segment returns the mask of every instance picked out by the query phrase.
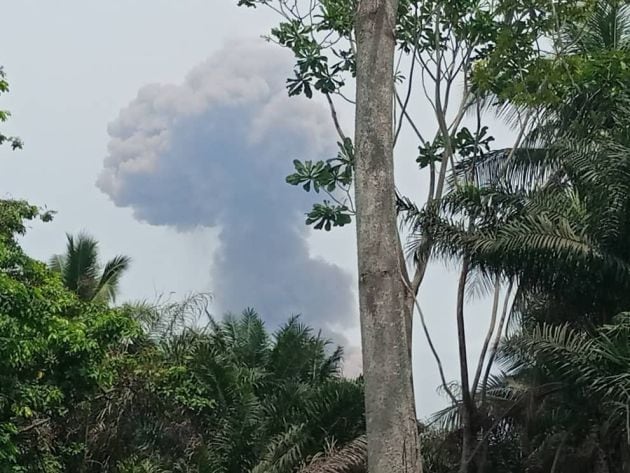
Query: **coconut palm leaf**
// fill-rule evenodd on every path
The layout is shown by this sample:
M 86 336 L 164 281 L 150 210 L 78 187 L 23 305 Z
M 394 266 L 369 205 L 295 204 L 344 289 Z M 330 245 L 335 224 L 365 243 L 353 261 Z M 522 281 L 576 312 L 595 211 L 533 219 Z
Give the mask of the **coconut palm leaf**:
M 98 242 L 87 234 L 81 233 L 75 237 L 67 233 L 67 242 L 65 254 L 53 256 L 49 262 L 49 268 L 60 275 L 64 285 L 81 299 L 87 301 L 97 301 L 105 303 L 115 302 L 117 292 L 120 279 L 129 266 L 131 259 L 126 256 L 117 256 L 105 264 L 102 269 L 99 260 Z
M 123 255 L 119 255 L 106 262 L 103 269 L 94 291 L 93 299 L 105 302 L 115 302 L 118 291 L 119 283 L 121 277 L 128 269 L 131 262 L 131 258 Z

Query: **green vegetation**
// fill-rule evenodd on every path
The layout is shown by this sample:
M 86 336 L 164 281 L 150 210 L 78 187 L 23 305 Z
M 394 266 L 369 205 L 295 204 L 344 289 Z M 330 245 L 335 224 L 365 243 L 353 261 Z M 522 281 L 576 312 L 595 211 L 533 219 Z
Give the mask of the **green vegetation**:
M 456 316 L 461 379 L 441 385 L 450 405 L 417 426 L 424 472 L 593 473 L 630 472 L 630 7 L 621 1 L 559 2 L 399 1 L 396 42 L 400 52 L 424 72 L 438 91 L 433 103 L 439 130 L 429 139 L 416 129 L 420 145 L 416 163 L 431 179 L 428 200 L 421 205 L 393 190 L 408 257 L 412 276 L 402 275 L 410 312 L 415 309 L 425 330 L 420 302 L 415 298 L 431 258 L 451 261 L 460 268 Z M 31 219 L 51 220 L 52 215 L 22 201 L 0 200 L 0 471 L 31 473 L 67 472 L 356 473 L 367 471 L 367 451 L 375 431 L 366 420 L 363 397 L 377 398 L 384 388 L 342 376 L 342 352 L 294 316 L 272 333 L 253 309 L 216 320 L 209 315 L 207 295 L 198 295 L 177 303 L 116 305 L 117 287 L 131 260 L 122 255 L 100 265 L 97 241 L 85 235 L 69 236 L 65 254 L 53 257 L 48 265 L 28 257 L 17 242 Z M 294 162 L 295 172 L 287 182 L 331 197 L 311 209 L 306 222 L 326 231 L 350 223 L 358 211 L 351 195 L 358 153 L 340 128 L 333 103 L 355 74 L 354 1 L 320 0 L 321 16 L 297 15 L 289 8 L 272 36 L 296 55 L 295 76 L 288 81 L 289 95 L 322 93 L 328 100 L 340 137 L 339 154 L 328 162 Z M 466 349 L 467 295 L 474 291 L 492 295 L 491 325 L 476 366 Z M 518 137 L 512 147 L 496 150 L 483 114 L 494 111 L 514 127 Z M 450 124 L 440 87 L 451 87 L 459 77 L 466 84 L 458 113 Z M 402 121 L 415 128 L 404 96 L 396 96 Z M 456 51 L 458 72 L 451 77 L 444 53 Z M 242 6 L 269 6 L 269 0 L 240 0 Z M 474 126 L 461 124 L 465 114 L 473 115 Z M 0 68 L 0 94 L 8 89 Z M 20 141 L 0 135 L 16 149 Z M 381 346 L 381 355 L 397 347 Z
M 0 201 L 0 362 L 0 463 L 5 471 L 63 471 L 63 457 L 77 447 L 74 443 L 60 444 L 56 441 L 58 428 L 65 430 L 75 426 L 65 423 L 75 406 L 101 395 L 113 382 L 116 374 L 108 359 L 139 332 L 137 324 L 122 311 L 82 302 L 64 288 L 59 278 L 42 263 L 35 261 L 24 254 L 14 238 L 25 231 L 23 220 L 40 216 L 48 220 L 48 215 L 23 202 Z
M 50 216 L 23 202 L 0 201 L 0 329 L 0 463 L 2 470 L 19 472 L 116 471 L 282 472 L 294 471 L 302 462 L 337 442 L 345 443 L 363 432 L 362 382 L 341 378 L 341 348 L 335 348 L 294 317 L 273 334 L 269 334 L 260 318 L 252 309 L 217 322 L 207 318 L 207 298 L 198 296 L 181 303 L 153 307 L 142 304 L 108 308 L 106 300 L 77 290 L 72 280 L 25 255 L 14 238 L 25 231 L 23 220 Z M 76 254 L 90 254 L 86 265 L 90 279 L 94 274 L 96 242 L 81 236 L 77 245 L 69 238 L 68 261 Z M 207 326 L 200 325 L 201 316 L 206 317 Z
M 397 8 L 394 109 L 394 144 L 403 125 L 417 138 L 419 153 L 416 161 L 429 182 L 427 202 L 416 203 L 393 187 L 403 228 L 400 246 L 406 250 L 408 276 L 400 277 L 408 291 L 417 294 L 431 259 L 445 259 L 460 267 L 456 314 L 460 379 L 450 383 L 442 373 L 442 389 L 452 404 L 435 415 L 430 427 L 421 429 L 420 447 L 426 471 L 592 472 L 625 471 L 630 467 L 627 416 L 628 397 L 624 387 L 625 334 L 628 305 L 630 178 L 629 104 L 630 6 L 624 1 L 606 0 L 584 2 L 512 1 L 397 1 L 369 2 L 372 14 L 386 17 L 392 4 Z M 359 213 L 348 190 L 354 183 L 353 168 L 362 157 L 339 126 L 335 106 L 347 98 L 344 87 L 356 78 L 357 38 L 353 29 L 355 2 L 320 0 L 316 14 L 304 16 L 291 9 L 291 2 L 280 1 L 280 25 L 270 33 L 275 41 L 293 52 L 297 66 L 288 82 L 289 95 L 321 93 L 327 100 L 341 141 L 337 158 L 317 163 L 295 161 L 295 173 L 287 177 L 287 183 L 330 196 L 308 214 L 307 223 L 330 231 Z M 493 294 L 491 321 L 479 361 L 474 366 L 466 344 L 467 300 L 470 293 Z M 495 150 L 487 116 L 493 112 L 513 128 L 516 139 L 510 148 Z M 412 96 L 423 96 L 436 123 L 434 136 L 416 121 Z M 425 325 L 420 301 L 411 300 L 438 364 L 440 360 Z M 344 463 L 344 449 L 329 454 L 330 466 Z M 382 427 L 368 422 L 367 446 Z M 270 2 L 253 0 L 239 3 L 251 7 L 268 7 Z M 366 397 L 382 388 L 366 379 Z M 358 449 L 352 447 L 346 457 L 351 462 Z M 380 346 L 365 356 L 380 357 Z M 365 455 L 366 443 L 353 444 Z
M 75 293 L 83 301 L 115 302 L 120 277 L 128 269 L 130 262 L 130 257 L 120 255 L 115 257 L 106 263 L 101 270 L 98 258 L 98 242 L 85 234 L 80 234 L 76 238 L 71 235 L 67 235 L 67 246 L 66 253 L 62 255 L 56 255 L 51 258 L 49 265 L 53 271 L 60 274 L 66 288 Z
M 11 136 L 8 136 L 0 132 L 0 145 L 8 143 L 11 147 L 14 150 L 22 148 L 23 144 L 19 138 Z M 6 74 L 2 66 L 0 66 L 0 95 L 7 93 L 9 90 L 9 84 L 6 78 Z M 6 122 L 10 116 L 10 112 L 6 110 L 0 109 L 0 123 Z

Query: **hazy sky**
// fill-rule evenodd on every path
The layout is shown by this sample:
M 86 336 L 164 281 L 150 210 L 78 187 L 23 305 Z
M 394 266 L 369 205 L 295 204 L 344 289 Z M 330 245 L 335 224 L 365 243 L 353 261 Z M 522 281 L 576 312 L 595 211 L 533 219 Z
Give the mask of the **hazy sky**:
M 266 10 L 237 9 L 235 0 L 111 0 L 106 2 L 22 0 L 8 4 L 3 11 L 3 53 L 0 57 L 12 89 L 0 104 L 14 113 L 5 131 L 19 135 L 25 143 L 24 151 L 12 152 L 6 147 L 0 149 L 0 191 L 3 197 L 20 198 L 59 211 L 53 223 L 35 224 L 23 242 L 29 253 L 43 260 L 64 248 L 66 232 L 88 231 L 100 241 L 104 257 L 123 252 L 133 258 L 133 267 L 122 282 L 122 298 L 153 300 L 160 295 L 175 299 L 197 290 L 215 294 L 214 313 L 255 306 L 272 327 L 293 313 L 302 311 L 305 321 L 348 344 L 351 366 L 357 359 L 356 263 L 353 227 L 328 233 L 312 232 L 303 227 L 304 212 L 309 208 L 309 197 L 283 183 L 293 157 L 324 159 L 333 154 L 335 137 L 324 106 L 313 101 L 287 99 L 282 80 L 290 73 L 291 56 L 259 39 L 274 24 L 275 16 Z M 437 263 L 428 272 L 421 300 L 450 380 L 457 378 L 454 311 L 455 278 Z M 436 367 L 418 330 L 414 354 L 419 415 L 425 416 L 445 403 L 435 392 L 439 382 Z M 397 154 L 397 170 L 402 191 L 421 198 L 426 191 L 415 170 L 415 144 L 409 135 L 403 135 Z M 478 301 L 468 311 L 467 328 L 473 353 L 478 349 L 488 321 L 488 301 Z M 417 102 L 415 114 L 427 131 L 434 128 L 430 113 Z M 351 110 L 340 110 L 345 129 L 352 131 Z M 498 130 L 498 135 L 507 143 L 506 131 Z

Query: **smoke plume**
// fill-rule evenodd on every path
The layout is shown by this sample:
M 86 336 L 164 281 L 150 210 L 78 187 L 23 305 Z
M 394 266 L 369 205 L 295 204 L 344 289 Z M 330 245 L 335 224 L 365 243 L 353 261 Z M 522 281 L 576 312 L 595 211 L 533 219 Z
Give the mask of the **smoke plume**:
M 211 266 L 214 298 L 221 311 L 239 311 L 248 306 L 255 307 L 273 328 L 293 314 L 301 314 L 306 322 L 325 331 L 333 324 L 343 327 L 354 326 L 356 311 L 350 276 L 333 264 L 310 256 L 307 244 L 308 229 L 304 226 L 304 212 L 310 205 L 310 196 L 284 183 L 284 178 L 291 170 L 292 158 L 319 159 L 331 157 L 336 151 L 333 129 L 325 109 L 311 101 L 287 97 L 284 83 L 292 61 L 283 51 L 263 43 L 241 42 L 231 44 L 191 71 L 182 85 L 149 85 L 142 88 L 136 97 L 109 126 L 108 154 L 97 184 L 118 206 L 131 208 L 138 220 L 185 230 L 199 226 L 220 228 L 220 245 L 213 260 L 199 262 Z

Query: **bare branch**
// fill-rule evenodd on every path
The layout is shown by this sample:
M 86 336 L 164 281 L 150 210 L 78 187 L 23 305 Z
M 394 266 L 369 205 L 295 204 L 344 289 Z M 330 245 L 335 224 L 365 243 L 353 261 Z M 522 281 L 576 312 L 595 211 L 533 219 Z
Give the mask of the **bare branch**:
M 333 193 L 325 189 L 323 189 L 326 194 L 337 204 L 344 207 L 347 207 L 347 203 L 343 201 L 341 201 L 336 197 L 335 197 Z
M 337 91 L 333 92 L 334 94 L 339 96 L 345 101 L 353 105 L 356 105 L 356 102 L 353 100 L 349 98 L 339 90 L 335 90 Z
M 328 103 L 333 121 L 337 132 L 342 141 L 345 142 L 346 138 L 345 134 L 344 134 L 339 122 L 338 117 L 334 103 L 329 93 L 326 93 L 325 95 Z
M 427 200 L 429 204 L 434 198 L 435 187 L 436 173 L 435 162 L 431 160 L 429 163 L 430 178 L 428 195 Z
M 481 405 L 485 404 L 485 401 L 487 385 L 491 369 L 495 360 L 501 338 L 510 307 L 509 302 L 512 295 L 513 283 L 511 280 L 506 292 L 502 311 L 498 326 L 487 363 L 486 368 L 481 386 Z
M 409 294 L 419 315 L 424 334 L 430 349 L 437 365 L 442 384 L 442 386 L 449 397 L 453 404 L 457 404 L 457 398 L 455 397 L 446 380 L 442 362 L 440 357 L 436 349 L 426 323 L 425 317 L 417 298 L 416 291 L 409 286 L 408 279 L 401 274 L 401 279 Z
M 414 47 L 411 56 L 411 63 L 408 81 L 408 86 L 404 103 L 401 103 L 398 93 L 395 90 L 395 95 L 398 102 L 401 106 L 401 113 L 398 121 L 398 125 L 394 137 L 394 146 L 396 145 L 398 137 L 402 127 L 403 115 L 407 118 L 421 140 L 423 141 L 417 128 L 407 113 L 407 109 L 411 96 L 412 92 L 414 71 L 416 63 L 416 57 L 418 38 L 417 33 L 414 39 Z M 417 19 L 417 5 L 416 7 L 416 21 Z
M 401 107 L 401 112 L 399 118 L 397 127 L 394 136 L 394 147 L 397 142 L 398 137 L 402 127 L 403 117 L 404 115 L 411 123 L 411 119 L 407 113 L 407 108 L 411 97 L 413 82 L 413 77 L 416 61 L 412 58 L 409 75 L 408 82 L 408 86 L 404 102 L 401 103 L 400 98 L 397 92 L 395 93 L 397 101 Z M 414 129 L 419 136 L 419 133 L 414 126 Z M 415 56 L 415 45 L 414 50 L 413 56 Z
M 426 145 L 426 142 L 419 129 L 410 115 L 406 109 L 406 106 L 402 106 L 402 103 L 400 97 L 396 91 L 395 97 L 397 101 L 402 107 L 402 114 L 407 120 L 410 125 L 414 131 L 416 135 L 423 145 Z M 400 131 L 400 129 L 396 132 Z
M 456 313 L 457 319 L 458 345 L 461 376 L 461 382 L 462 398 L 466 405 L 469 394 L 469 383 L 468 376 L 466 338 L 464 320 L 465 288 L 467 281 L 470 268 L 469 259 L 465 256 L 463 261 L 458 284 Z
M 494 289 L 493 303 L 491 311 L 490 324 L 486 335 L 484 341 L 478 362 L 475 376 L 472 388 L 472 396 L 475 397 L 482 372 L 488 348 L 496 327 L 496 325 L 501 287 L 500 278 L 497 276 Z
M 35 421 L 27 426 L 20 428 L 18 433 L 21 434 L 25 433 L 37 428 L 50 422 L 52 420 L 49 418 L 44 418 Z

